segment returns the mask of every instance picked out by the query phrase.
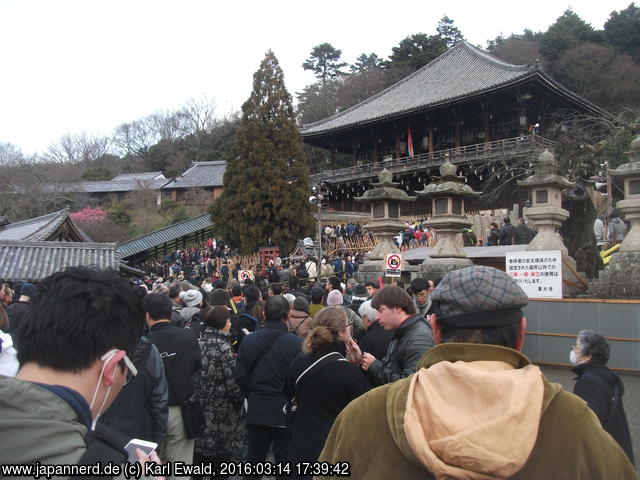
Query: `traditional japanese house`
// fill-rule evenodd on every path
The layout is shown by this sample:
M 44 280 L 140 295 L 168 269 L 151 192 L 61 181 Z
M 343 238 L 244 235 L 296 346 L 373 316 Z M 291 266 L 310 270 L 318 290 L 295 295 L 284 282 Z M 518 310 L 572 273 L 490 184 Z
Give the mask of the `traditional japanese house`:
M 181 175 L 162 187 L 163 196 L 167 197 L 174 201 L 192 205 L 206 205 L 210 203 L 222 193 L 223 187 L 223 178 L 226 167 L 226 161 L 211 161 L 207 162 L 193 162 L 192 166 Z
M 482 190 L 484 179 L 491 175 L 493 166 L 497 161 L 506 168 L 513 159 L 526 157 L 532 160 L 545 148 L 553 148 L 554 140 L 562 127 L 559 121 L 560 115 L 570 112 L 596 116 L 608 116 L 605 111 L 562 86 L 541 69 L 538 64 L 512 65 L 498 59 L 466 42 L 461 42 L 416 72 L 359 104 L 326 119 L 303 126 L 301 134 L 305 143 L 325 149 L 328 169 L 312 176 L 311 183 L 328 182 L 330 206 L 340 210 L 358 210 L 364 208 L 353 201 L 354 197 L 360 196 L 383 168 L 390 170 L 409 194 L 422 189 L 441 164 L 448 160 L 455 164 L 475 190 Z
M 160 188 L 170 181 L 163 175 L 161 171 L 146 172 L 123 174 L 117 176 L 110 180 L 98 181 L 89 181 L 61 184 L 49 184 L 44 187 L 50 192 L 81 194 L 86 194 L 88 198 L 92 203 L 97 204 L 112 202 L 122 202 L 126 197 L 134 192 L 139 192 L 146 191 L 154 198 L 157 205 L 160 205 L 161 199 L 161 193 Z

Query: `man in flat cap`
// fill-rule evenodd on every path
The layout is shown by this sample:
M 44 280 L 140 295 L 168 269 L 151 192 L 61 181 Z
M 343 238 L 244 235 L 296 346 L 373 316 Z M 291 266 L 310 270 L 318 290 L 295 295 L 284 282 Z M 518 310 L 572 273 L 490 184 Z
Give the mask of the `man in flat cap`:
M 637 479 L 638 475 L 622 449 L 601 427 L 597 418 L 583 401 L 557 384 L 549 383 L 538 368 L 520 353 L 524 340 L 526 321 L 521 310 L 527 303 L 527 297 L 520 287 L 505 273 L 489 267 L 474 266 L 446 274 L 431 296 L 433 305 L 431 318 L 436 346 L 423 356 L 414 375 L 374 389 L 350 403 L 336 419 L 319 460 L 326 462 L 350 462 L 350 473 L 353 478 L 382 479 L 394 478 L 483 479 Z

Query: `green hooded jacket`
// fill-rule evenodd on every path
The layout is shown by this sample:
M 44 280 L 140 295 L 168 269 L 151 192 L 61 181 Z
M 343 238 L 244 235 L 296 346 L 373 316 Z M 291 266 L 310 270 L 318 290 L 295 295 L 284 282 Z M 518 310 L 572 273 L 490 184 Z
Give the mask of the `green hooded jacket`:
M 512 349 L 491 345 L 449 343 L 436 346 L 423 356 L 414 375 L 375 389 L 351 402 L 336 419 L 319 460 L 328 463 L 349 462 L 351 478 L 372 480 L 379 479 L 536 479 L 544 480 L 617 479 L 638 479 L 637 473 L 620 447 L 602 428 L 596 416 L 580 398 L 547 381 L 539 370 L 522 354 Z

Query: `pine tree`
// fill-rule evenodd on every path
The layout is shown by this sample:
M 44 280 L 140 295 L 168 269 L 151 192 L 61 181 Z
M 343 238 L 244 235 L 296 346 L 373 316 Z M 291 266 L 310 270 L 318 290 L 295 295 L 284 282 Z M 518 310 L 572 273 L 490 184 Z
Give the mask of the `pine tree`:
M 464 40 L 464 37 L 459 29 L 454 25 L 454 21 L 447 16 L 443 16 L 439 21 L 436 30 L 442 39 L 445 45 L 449 48 L 458 43 Z
M 254 76 L 252 94 L 242 107 L 243 114 L 231 157 L 228 161 L 224 177 L 224 192 L 209 208 L 217 232 L 232 246 L 238 246 L 243 253 L 253 252 L 258 246 L 279 245 L 282 254 L 287 255 L 295 245 L 296 240 L 313 232 L 314 223 L 308 202 L 309 189 L 308 180 L 308 168 L 299 133 L 294 120 L 294 111 L 291 97 L 285 87 L 283 73 L 273 52 L 269 50 Z
M 318 79 L 323 87 L 328 81 L 335 78 L 343 73 L 341 70 L 348 63 L 340 61 L 342 51 L 325 42 L 314 47 L 309 57 L 302 65 L 304 70 L 311 70 Z

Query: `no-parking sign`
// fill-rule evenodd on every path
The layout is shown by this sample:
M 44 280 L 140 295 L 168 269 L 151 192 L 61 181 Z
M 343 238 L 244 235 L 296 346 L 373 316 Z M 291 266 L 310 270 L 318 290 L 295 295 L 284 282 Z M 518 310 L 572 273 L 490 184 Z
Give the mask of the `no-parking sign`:
M 246 279 L 250 279 L 253 280 L 253 276 L 251 271 L 249 270 L 240 270 L 238 273 L 238 280 L 242 283 L 244 283 Z
M 401 277 L 401 272 L 402 256 L 399 254 L 393 253 L 387 255 L 386 260 L 386 277 Z

